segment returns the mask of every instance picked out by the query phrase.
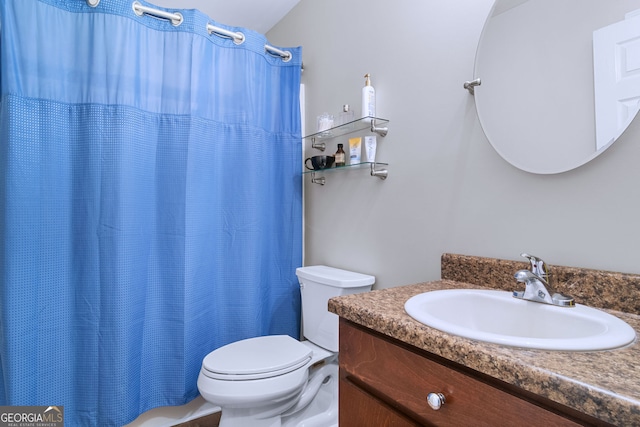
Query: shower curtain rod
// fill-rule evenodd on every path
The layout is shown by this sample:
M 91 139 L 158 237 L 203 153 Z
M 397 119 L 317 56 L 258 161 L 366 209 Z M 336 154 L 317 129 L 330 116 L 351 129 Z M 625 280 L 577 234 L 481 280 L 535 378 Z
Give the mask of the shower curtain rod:
M 183 21 L 183 16 L 178 12 L 172 13 L 144 6 L 137 1 L 133 1 L 132 7 L 137 16 L 141 16 L 145 14 L 160 18 L 169 20 L 174 26 L 179 26 Z M 227 37 L 233 39 L 234 43 L 240 45 L 245 41 L 245 37 L 243 33 L 230 31 L 207 23 L 207 30 L 209 34 L 215 34 L 222 37 Z M 291 52 L 281 50 L 275 47 L 265 44 L 264 49 L 271 54 L 274 54 L 281 57 L 286 62 L 290 61 L 293 58 Z M 96 7 L 98 2 L 87 0 L 87 3 L 91 6 Z

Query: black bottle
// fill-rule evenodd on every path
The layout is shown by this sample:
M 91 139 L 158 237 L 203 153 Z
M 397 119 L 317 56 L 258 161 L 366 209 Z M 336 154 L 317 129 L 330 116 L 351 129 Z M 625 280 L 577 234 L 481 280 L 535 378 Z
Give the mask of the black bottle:
M 343 144 L 338 144 L 338 148 L 335 154 L 335 165 L 336 167 L 345 166 L 345 163 L 346 155 L 343 149 Z

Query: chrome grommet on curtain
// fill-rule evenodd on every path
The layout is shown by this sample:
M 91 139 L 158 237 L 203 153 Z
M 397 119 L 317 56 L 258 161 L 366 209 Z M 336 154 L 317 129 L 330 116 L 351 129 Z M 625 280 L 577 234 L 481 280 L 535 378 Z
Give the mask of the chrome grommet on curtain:
M 87 5 L 91 7 L 97 7 L 100 2 L 100 0 L 86 0 Z
M 290 51 L 284 51 L 277 48 L 269 45 L 265 45 L 265 51 L 274 56 L 276 56 L 280 57 L 283 61 L 284 62 L 288 62 L 292 59 L 292 55 Z
M 177 17 L 176 18 L 172 18 L 171 21 L 172 25 L 175 26 L 179 26 L 184 20 L 183 16 L 181 13 L 177 12 L 173 15 Z
M 132 3 L 132 8 L 134 12 L 138 16 L 142 16 L 145 14 L 158 18 L 169 20 L 173 26 L 178 26 L 182 23 L 184 19 L 182 14 L 178 12 L 172 13 L 144 6 L 137 0 Z
M 236 45 L 241 45 L 246 40 L 245 35 L 241 32 L 235 32 L 231 31 L 215 26 L 211 24 L 207 24 L 207 31 L 209 35 L 215 34 L 220 37 L 231 38 Z
M 134 12 L 137 16 L 143 16 L 144 14 L 143 10 L 141 8 L 142 6 L 138 1 L 134 1 L 132 4 L 132 8 Z
M 238 37 L 234 37 L 233 40 L 233 42 L 237 45 L 241 45 L 246 39 L 243 33 L 241 32 L 237 32 Z

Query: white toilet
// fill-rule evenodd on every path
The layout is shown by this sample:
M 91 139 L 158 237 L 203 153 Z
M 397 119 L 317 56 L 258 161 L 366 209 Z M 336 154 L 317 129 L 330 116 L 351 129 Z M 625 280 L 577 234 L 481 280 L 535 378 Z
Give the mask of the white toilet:
M 256 337 L 235 342 L 222 347 L 208 354 L 203 361 L 197 384 L 200 392 L 205 400 L 222 408 L 220 427 L 278 427 L 283 426 L 326 427 L 338 425 L 338 317 L 327 309 L 328 300 L 335 296 L 365 292 L 371 289 L 375 277 L 325 266 L 309 266 L 296 269 L 301 291 L 303 336 L 308 340 L 300 342 L 286 335 Z

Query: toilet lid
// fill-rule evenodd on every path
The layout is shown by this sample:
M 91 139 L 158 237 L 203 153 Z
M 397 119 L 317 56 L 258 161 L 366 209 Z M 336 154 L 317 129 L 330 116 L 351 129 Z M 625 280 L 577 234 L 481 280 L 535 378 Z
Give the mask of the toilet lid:
M 203 373 L 210 378 L 228 380 L 246 380 L 266 378 L 284 374 L 300 368 L 311 361 L 313 350 L 287 335 L 273 335 L 246 339 L 226 345 L 208 354 L 203 361 Z

